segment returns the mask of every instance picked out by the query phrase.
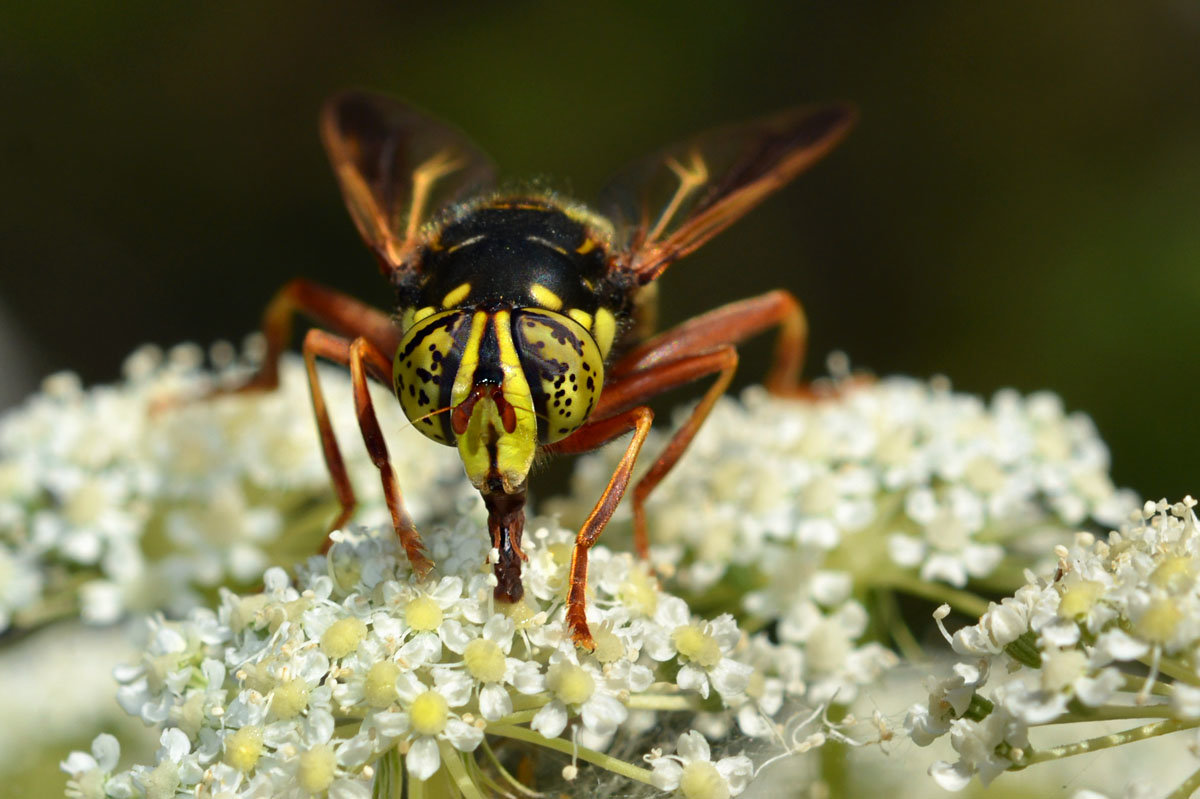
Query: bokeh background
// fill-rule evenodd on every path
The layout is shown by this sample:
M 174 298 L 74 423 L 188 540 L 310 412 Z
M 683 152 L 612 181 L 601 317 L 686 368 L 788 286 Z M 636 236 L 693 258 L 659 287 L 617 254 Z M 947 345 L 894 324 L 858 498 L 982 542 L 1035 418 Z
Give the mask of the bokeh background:
M 350 224 L 317 140 L 314 117 L 323 98 L 340 87 L 363 86 L 395 93 L 463 127 L 513 176 L 552 175 L 586 199 L 624 162 L 699 129 L 799 103 L 845 98 L 859 104 L 861 125 L 832 157 L 662 279 L 664 321 L 676 321 L 725 301 L 784 285 L 806 302 L 812 325 L 811 374 L 834 348 L 876 373 L 947 374 L 958 388 L 988 395 L 1002 386 L 1056 390 L 1070 408 L 1088 411 L 1112 447 L 1116 480 L 1153 497 L 1200 491 L 1192 438 L 1200 345 L 1194 320 L 1200 281 L 1200 5 L 1194 2 L 953 4 L 735 3 L 415 5 L 375 2 L 97 3 L 5 3 L 0 15 L 0 298 L 5 402 L 14 403 L 48 372 L 70 367 L 92 382 L 115 379 L 122 357 L 140 343 L 238 339 L 254 327 L 265 301 L 289 277 L 302 274 L 384 305 L 389 294 Z M 743 380 L 763 374 L 766 342 L 748 348 Z

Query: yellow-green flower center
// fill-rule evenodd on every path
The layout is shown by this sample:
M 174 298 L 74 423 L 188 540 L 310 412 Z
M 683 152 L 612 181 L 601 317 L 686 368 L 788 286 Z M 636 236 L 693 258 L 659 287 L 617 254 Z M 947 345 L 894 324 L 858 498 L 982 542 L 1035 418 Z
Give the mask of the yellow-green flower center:
M 1104 594 L 1104 584 L 1098 581 L 1082 580 L 1064 589 L 1060 599 L 1058 613 L 1061 618 L 1074 619 L 1091 611 L 1097 600 Z
M 1152 602 L 1135 626 L 1135 631 L 1152 643 L 1159 644 L 1164 644 L 1173 638 L 1179 625 L 1183 618 L 1183 614 L 1177 602 L 1171 599 L 1160 599 Z
M 600 663 L 610 663 L 622 659 L 625 655 L 625 647 L 618 637 L 608 628 L 603 626 L 593 629 L 593 638 L 595 645 L 593 655 Z
M 547 673 L 546 684 L 550 691 L 566 704 L 577 705 L 589 700 L 595 690 L 595 684 L 591 675 L 583 668 L 567 662 L 559 662 L 550 666 Z
M 414 731 L 419 735 L 433 736 L 439 733 L 444 729 L 449 716 L 447 703 L 444 697 L 431 689 L 415 697 L 410 708 L 410 719 Z
M 478 681 L 486 683 L 497 682 L 503 679 L 506 667 L 506 660 L 503 652 L 497 644 L 487 639 L 480 638 L 469 642 L 463 653 L 463 660 L 469 673 Z
M 657 608 L 658 594 L 657 587 L 652 577 L 640 571 L 634 571 L 624 583 L 619 587 L 618 595 L 622 603 L 641 612 L 644 616 L 652 616 Z
M 1173 593 L 1188 589 L 1195 581 L 1196 562 L 1190 556 L 1183 555 L 1165 558 L 1155 569 L 1150 577 L 1150 583 Z
M 358 618 L 348 617 L 337 621 L 330 625 L 322 635 L 320 641 L 320 645 L 323 652 L 332 659 L 340 659 L 354 652 L 367 633 L 366 624 Z
M 301 787 L 311 794 L 315 794 L 323 792 L 329 788 L 335 778 L 336 757 L 331 747 L 327 745 L 321 745 L 301 754 L 299 760 L 297 772 L 297 779 Z
M 729 799 L 730 795 L 728 784 L 718 771 L 715 765 L 708 761 L 694 761 L 684 766 L 680 781 L 679 790 L 686 799 Z
M 301 678 L 293 678 L 282 683 L 275 688 L 271 704 L 271 710 L 274 717 L 283 720 L 292 719 L 299 715 L 307 706 L 309 695 L 309 685 Z
M 703 630 L 699 625 L 691 624 L 677 627 L 672 634 L 672 640 L 677 650 L 680 654 L 704 668 L 709 669 L 715 666 L 720 662 L 721 654 L 719 645 L 715 638 Z
M 405 620 L 411 628 L 418 631 L 432 631 L 437 629 L 443 621 L 443 612 L 441 608 L 432 598 L 423 595 L 415 598 L 408 603 L 405 608 Z
M 227 738 L 224 743 L 226 762 L 234 768 L 245 773 L 253 769 L 263 751 L 263 731 L 261 726 L 251 725 L 239 729 Z
M 401 669 L 397 663 L 390 661 L 382 661 L 374 664 L 368 672 L 364 685 L 364 698 L 369 705 L 376 708 L 383 708 L 392 704 L 398 696 L 395 683 Z

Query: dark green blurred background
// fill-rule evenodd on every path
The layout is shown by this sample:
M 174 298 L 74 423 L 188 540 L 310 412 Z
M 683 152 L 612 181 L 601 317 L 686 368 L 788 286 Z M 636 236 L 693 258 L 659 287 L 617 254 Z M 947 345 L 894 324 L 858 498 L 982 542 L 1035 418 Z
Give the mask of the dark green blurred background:
M 812 367 L 837 347 L 877 373 L 948 374 L 959 388 L 989 394 L 999 387 L 1051 388 L 1094 417 L 1113 450 L 1117 480 L 1152 496 L 1200 492 L 1191 446 L 1199 348 L 1193 312 L 1200 290 L 1200 6 L 1194 2 L 935 4 L 766 3 L 585 5 L 510 3 L 483 11 L 447 4 L 275 2 L 246 3 L 6 3 L 0 14 L 0 297 L 36 375 L 70 366 L 92 381 L 114 379 L 122 356 L 140 343 L 238 338 L 253 327 L 268 296 L 289 276 L 306 275 L 382 304 L 389 295 L 349 222 L 317 141 L 314 116 L 323 97 L 343 86 L 365 86 L 398 94 L 466 129 L 513 176 L 560 175 L 585 199 L 623 162 L 696 130 L 798 103 L 848 98 L 862 109 L 860 126 L 832 157 L 663 279 L 664 318 L 673 322 L 726 300 L 785 285 L 805 301 L 812 322 Z M 742 377 L 761 375 L 768 347 L 751 346 Z M 9 356 L 8 390 L 22 392 L 15 359 Z

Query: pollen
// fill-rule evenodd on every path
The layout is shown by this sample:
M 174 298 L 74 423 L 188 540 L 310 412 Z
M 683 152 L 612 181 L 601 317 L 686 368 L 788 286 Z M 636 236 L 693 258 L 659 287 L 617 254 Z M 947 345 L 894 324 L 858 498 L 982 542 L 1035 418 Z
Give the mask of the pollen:
M 414 698 L 412 702 L 409 713 L 414 733 L 425 736 L 435 736 L 443 730 L 449 718 L 448 705 L 446 699 L 434 690 L 428 690 Z
M 1104 584 L 1098 581 L 1082 580 L 1065 589 L 1061 596 L 1058 611 L 1060 618 L 1074 619 L 1089 612 L 1104 593 Z
M 258 725 L 249 725 L 238 730 L 225 739 L 225 761 L 234 768 L 245 773 L 254 768 L 263 751 L 263 728 Z
M 625 647 L 616 634 L 606 627 L 599 627 L 593 630 L 593 638 L 595 645 L 593 655 L 600 663 L 610 663 L 623 659 L 626 653 Z
M 680 793 L 687 799 L 728 799 L 731 795 L 728 783 L 718 770 L 714 764 L 708 761 L 694 761 L 684 766 L 679 785 Z
M 317 794 L 326 791 L 333 782 L 335 776 L 336 762 L 336 757 L 331 747 L 327 745 L 320 745 L 300 755 L 297 772 L 297 780 L 302 788 L 311 794 Z
M 1173 638 L 1183 618 L 1183 613 L 1176 601 L 1171 599 L 1157 599 L 1150 604 L 1135 625 L 1135 631 L 1153 644 L 1164 644 Z
M 625 582 L 619 587 L 618 594 L 621 602 L 639 611 L 646 616 L 653 616 L 657 608 L 658 592 L 654 579 L 647 573 L 640 571 L 633 571 Z
M 498 682 L 503 679 L 506 668 L 506 660 L 503 652 L 495 642 L 480 637 L 468 643 L 463 653 L 463 660 L 469 673 L 477 680 L 484 683 L 491 683 Z
M 566 662 L 559 662 L 550 666 L 547 673 L 546 684 L 550 691 L 566 704 L 571 705 L 578 705 L 588 700 L 595 691 L 595 684 L 591 675 L 582 667 Z
M 398 664 L 392 661 L 382 661 L 374 664 L 368 672 L 364 684 L 364 698 L 369 705 L 376 708 L 382 708 L 390 706 L 397 698 L 396 680 L 401 672 Z
M 321 636 L 320 641 L 321 650 L 332 659 L 340 659 L 354 652 L 365 637 L 367 632 L 366 624 L 358 618 L 349 617 L 337 621 L 330 625 Z
M 1192 557 L 1185 555 L 1166 557 L 1154 570 L 1150 577 L 1150 582 L 1154 585 L 1167 591 L 1175 593 L 1187 590 L 1194 583 L 1196 576 L 1196 564 Z
M 680 654 L 704 668 L 708 669 L 717 665 L 721 658 L 721 654 L 719 645 L 715 638 L 704 631 L 700 626 L 693 624 L 677 627 L 672 634 L 672 641 Z
M 170 799 L 176 796 L 176 790 L 180 784 L 178 764 L 168 759 L 163 759 L 145 778 L 145 793 L 146 799 Z
M 404 610 L 406 623 L 413 629 L 422 632 L 436 630 L 441 624 L 444 618 L 442 609 L 433 599 L 425 595 L 421 595 L 408 602 Z
M 273 716 L 277 719 L 285 720 L 294 718 L 307 708 L 309 696 L 309 686 L 303 678 L 293 678 L 282 683 L 275 689 L 271 703 L 271 709 Z

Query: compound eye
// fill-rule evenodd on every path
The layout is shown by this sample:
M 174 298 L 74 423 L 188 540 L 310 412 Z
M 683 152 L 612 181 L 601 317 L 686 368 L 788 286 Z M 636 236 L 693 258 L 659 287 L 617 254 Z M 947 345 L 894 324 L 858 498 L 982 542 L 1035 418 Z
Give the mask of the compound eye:
M 539 440 L 546 445 L 562 439 L 584 424 L 596 403 L 603 388 L 604 366 L 599 347 L 590 333 L 570 317 L 549 311 L 524 309 L 514 313 L 514 331 L 521 362 L 538 417 Z
M 405 334 L 397 350 L 393 367 L 394 390 L 408 419 L 426 436 L 440 443 L 453 445 L 455 440 L 450 423 L 450 397 L 470 327 L 471 313 L 455 310 L 431 315 L 414 324 Z

